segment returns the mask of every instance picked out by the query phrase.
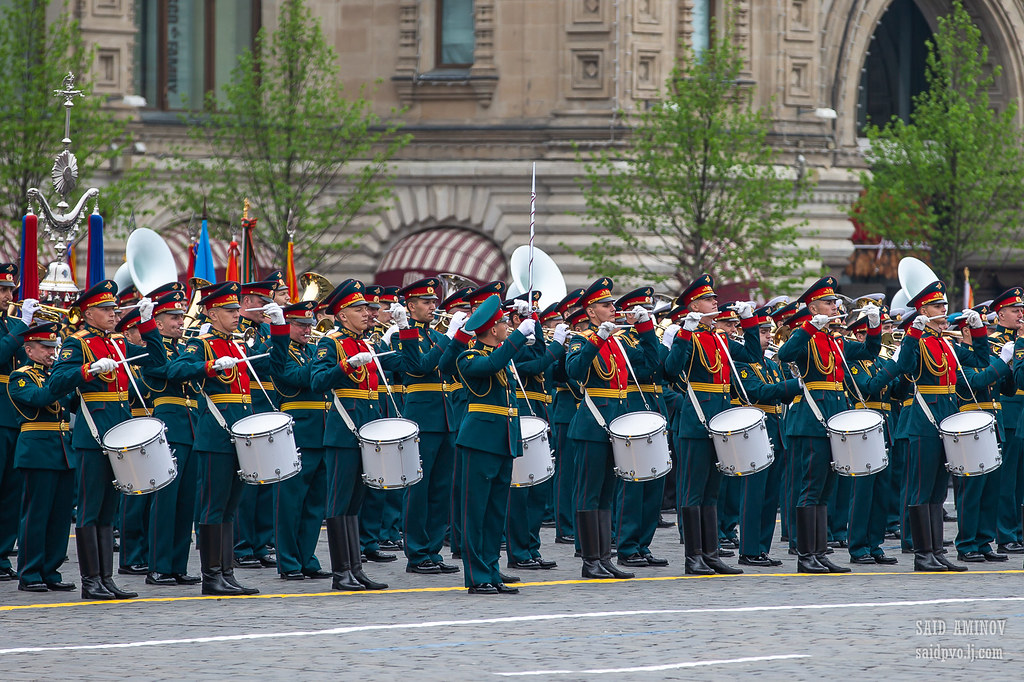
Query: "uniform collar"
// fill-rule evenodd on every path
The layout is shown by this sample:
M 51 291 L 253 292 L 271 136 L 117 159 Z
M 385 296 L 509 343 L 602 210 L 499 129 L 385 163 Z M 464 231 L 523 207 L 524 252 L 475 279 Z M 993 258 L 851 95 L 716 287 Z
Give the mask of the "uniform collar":
M 479 340 L 474 340 L 473 349 L 474 351 L 478 351 L 487 354 L 491 353 L 494 349 L 494 347 L 488 345 Z
M 430 329 L 430 322 L 422 322 L 414 320 L 410 320 L 411 327 L 415 328 L 424 329 Z
M 337 330 L 339 334 L 344 337 L 358 340 L 362 338 L 362 336 L 360 333 L 350 330 L 343 326 L 339 326 Z
M 48 374 L 49 370 L 41 363 L 33 362 L 31 366 L 33 370 L 36 370 L 44 374 Z
M 107 338 L 113 333 L 107 332 L 88 324 L 84 324 L 83 328 L 91 334 L 98 337 L 103 338 Z
M 232 340 L 232 335 L 222 332 L 211 327 L 209 334 L 221 339 L 228 340 Z
M 302 352 L 306 352 L 309 348 L 309 344 L 307 343 L 300 342 L 290 339 L 290 347 L 291 347 Z

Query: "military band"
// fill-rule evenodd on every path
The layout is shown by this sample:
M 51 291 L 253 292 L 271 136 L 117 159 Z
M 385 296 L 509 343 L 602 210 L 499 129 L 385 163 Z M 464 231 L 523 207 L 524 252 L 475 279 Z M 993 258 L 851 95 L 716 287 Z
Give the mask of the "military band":
M 513 571 L 554 568 L 544 554 L 543 519 L 554 517 L 554 543 L 576 545 L 584 579 L 625 579 L 675 563 L 651 552 L 667 481 L 674 486 L 685 574 L 737 573 L 720 544 L 737 536 L 740 565 L 775 569 L 789 549 L 800 573 L 846 573 L 831 549 L 847 545 L 850 566 L 898 563 L 882 549 L 887 537 L 898 537 L 917 571 L 957 571 L 1024 552 L 1021 511 L 1024 383 L 1024 288 L 1009 288 L 986 306 L 950 313 L 941 280 L 918 283 L 905 311 L 888 311 L 880 294 L 844 303 L 833 277 L 820 278 L 794 301 L 719 303 L 713 277 L 702 273 L 671 304 L 655 306 L 654 286 L 638 287 L 617 298 L 607 276 L 540 308 L 541 291 L 509 296 L 505 282 L 450 287 L 442 277 L 423 278 L 398 289 L 349 279 L 314 299 L 290 302 L 280 271 L 256 282 L 211 284 L 197 294 L 202 314 L 186 321 L 189 295 L 175 282 L 144 293 L 106 280 L 78 294 L 79 326 L 49 320 L 33 298 L 15 303 L 19 269 L 0 267 L 0 511 L 0 577 L 26 592 L 75 590 L 61 573 L 73 516 L 83 599 L 111 600 L 136 596 L 113 581 L 114 522 L 120 527 L 120 574 L 141 575 L 153 586 L 201 586 L 205 595 L 240 596 L 259 592 L 236 581 L 235 567 L 273 567 L 284 580 L 327 579 L 339 591 L 387 590 L 364 572 L 364 561 L 388 562 L 404 551 L 407 573 L 427 576 L 460 571 L 443 553 L 462 561 L 464 584 L 471 594 L 515 594 L 518 577 L 499 570 L 502 545 Z M 173 457 L 173 478 L 141 495 L 119 485 L 102 442 L 108 429 L 149 415 L 162 422 Z M 297 471 L 272 482 L 243 481 L 234 424 L 252 415 L 287 415 Z M 416 483 L 367 482 L 364 426 L 381 419 L 413 423 L 420 461 Z M 739 405 L 761 414 L 771 451 L 767 466 L 735 475 L 724 467 L 710 420 Z M 950 475 L 942 420 L 971 411 L 992 419 L 1001 466 L 981 475 Z M 631 478 L 618 464 L 612 422 L 638 413 L 662 420 L 673 471 Z M 848 412 L 880 415 L 886 467 L 853 477 L 838 468 L 830 418 Z M 552 464 L 532 482 L 513 484 L 513 470 L 524 463 L 522 420 L 530 415 L 549 425 Z M 956 564 L 945 555 L 942 506 L 951 481 L 957 515 Z M 323 524 L 326 528 L 328 572 L 316 553 Z M 194 532 L 201 576 L 188 574 Z M 9 560 L 17 545 L 17 571 Z

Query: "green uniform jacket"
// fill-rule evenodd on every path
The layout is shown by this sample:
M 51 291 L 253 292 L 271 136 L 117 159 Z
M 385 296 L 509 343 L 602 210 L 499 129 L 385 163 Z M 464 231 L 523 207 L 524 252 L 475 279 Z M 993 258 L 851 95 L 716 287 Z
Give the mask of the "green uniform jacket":
M 127 395 L 133 391 L 121 364 L 116 372 L 116 383 L 109 383 L 101 376 L 95 376 L 88 373 L 88 366 L 99 357 L 112 357 L 115 361 L 119 359 L 115 353 L 103 356 L 96 356 L 89 346 L 91 338 L 103 340 L 108 344 L 117 343 L 126 358 L 143 354 L 147 356 L 135 363 L 140 366 L 150 368 L 165 365 L 167 360 L 160 335 L 152 319 L 137 326 L 146 345 L 142 347 L 131 344 L 120 334 L 114 333 L 110 334 L 88 326 L 64 340 L 58 359 L 53 368 L 47 382 L 54 395 L 66 395 L 78 388 L 85 402 L 79 408 L 73 431 L 72 443 L 76 450 L 98 450 L 102 447 L 93 437 L 82 412 L 86 404 L 96 426 L 100 439 L 112 427 L 132 417 Z M 123 393 L 123 400 L 99 400 L 96 394 Z
M 825 390 L 816 387 L 828 384 L 845 383 L 847 372 L 843 361 L 830 350 L 824 356 L 821 347 L 827 347 L 828 338 L 839 345 L 847 363 L 876 358 L 881 348 L 881 326 L 870 329 L 865 343 L 838 338 L 816 328 L 809 322 L 794 330 L 779 350 L 777 357 L 780 363 L 794 363 L 825 421 L 840 412 L 850 409 L 850 402 L 845 390 Z M 786 436 L 791 436 L 827 438 L 826 429 L 816 418 L 801 394 L 794 402 L 787 414 L 786 423 Z
M 405 398 L 404 417 L 418 423 L 421 432 L 454 432 L 456 424 L 455 414 L 445 388 L 455 380 L 440 371 L 439 364 L 446 347 L 451 342 L 448 337 L 430 328 L 426 322 L 410 321 L 412 326 L 399 332 L 398 348 L 401 365 L 402 382 L 405 386 Z
M 526 401 L 532 409 L 532 414 L 551 424 L 550 404 L 551 398 L 548 388 L 547 377 L 548 370 L 565 355 L 564 345 L 554 343 L 546 344 L 542 334 L 535 337 L 534 345 L 525 345 L 519 349 L 513 359 L 515 367 L 523 384 L 517 395 L 520 411 L 525 416 L 531 414 Z
M 958 374 L 956 394 L 960 404 L 960 412 L 982 409 L 996 416 L 997 430 L 998 436 L 1001 442 L 1005 439 L 1002 409 L 995 406 L 1000 405 L 1000 386 L 1005 383 L 1005 379 L 1012 376 L 1012 371 L 1009 366 L 997 357 L 993 357 L 992 362 L 987 368 L 981 370 L 971 367 L 963 367 L 963 375 Z
M 291 341 L 289 324 L 272 326 L 272 343 L 270 351 L 271 370 L 281 409 L 295 420 L 294 431 L 296 446 L 300 448 L 323 448 L 328 405 L 324 392 L 313 389 L 311 380 L 314 352 L 309 343 Z
M 444 350 L 438 365 L 442 375 L 458 377 L 457 363 L 458 357 L 466 350 L 473 341 L 473 337 L 459 329 Z M 465 416 L 468 403 L 468 393 L 461 382 L 457 382 L 457 387 L 448 394 L 452 407 L 455 419 L 456 431 L 461 427 L 462 420 Z
M 776 424 L 782 441 L 781 445 L 785 448 L 785 435 L 782 426 L 782 410 L 796 395 L 800 395 L 801 391 L 798 379 L 786 379 L 780 366 L 774 359 L 766 357 L 759 363 L 737 363 L 737 369 L 747 395 L 754 405 L 765 411 L 767 420 Z
M 34 363 L 22 366 L 11 373 L 6 393 L 13 404 L 12 411 L 20 423 L 29 425 L 19 434 L 13 463 L 16 468 L 67 470 L 77 468 L 78 458 L 71 444 L 71 434 L 68 426 L 70 395 L 55 394 L 46 382 L 50 372 L 42 364 Z
M 221 427 L 208 407 L 206 399 L 200 396 L 199 400 L 202 408 L 198 422 L 195 426 L 194 450 L 203 452 L 226 454 L 235 454 L 235 449 L 228 431 L 233 424 L 244 417 L 254 414 L 252 404 L 243 401 L 251 394 L 248 370 L 244 361 L 226 372 L 215 372 L 211 366 L 218 357 L 228 356 L 238 358 L 245 354 L 235 346 L 233 336 L 214 330 L 210 332 L 188 340 L 184 351 L 173 360 L 168 368 L 168 381 L 178 383 L 193 382 L 208 396 L 213 400 L 225 422 L 227 429 Z
M 650 356 L 641 349 L 639 334 L 632 328 L 618 335 L 635 374 L 631 379 L 627 397 L 627 411 L 650 411 L 657 412 L 667 417 L 667 409 L 662 394 L 663 388 L 661 384 L 663 373 L 661 369 L 661 351 L 664 347 L 658 346 L 654 355 Z
M 626 367 L 619 367 L 611 379 L 601 377 L 610 371 L 608 356 L 613 337 L 603 341 L 596 333 L 597 327 L 592 325 L 586 332 L 574 336 L 566 352 L 566 369 L 568 378 L 588 390 L 595 405 L 607 424 L 628 411 L 627 397 L 630 378 Z M 575 440 L 608 443 L 609 437 L 605 429 L 600 426 L 587 406 L 581 403 L 570 425 L 568 435 Z M 658 340 L 651 320 L 635 325 L 640 337 L 639 348 L 656 364 L 658 356 Z M 621 397 L 610 397 L 617 388 Z M 604 395 L 594 394 L 595 389 L 600 392 L 609 391 Z M 619 386 L 612 385 L 613 379 Z
M 27 328 L 19 318 L 7 316 L 5 308 L 0 314 L 0 382 L 6 383 L 11 372 L 28 362 L 24 351 L 24 342 L 19 333 Z M 12 429 L 18 428 L 19 424 L 17 417 L 6 391 L 0 393 L 0 426 Z
M 511 359 L 525 345 L 526 337 L 517 330 L 511 333 L 501 346 L 494 348 L 477 341 L 457 359 L 458 375 L 469 394 L 469 404 L 456 439 L 457 446 L 499 455 L 518 457 L 522 455 L 520 422 L 517 411 L 516 383 L 509 364 Z
M 198 400 L 198 390 L 189 382 L 171 381 L 168 377 L 171 366 L 184 347 L 176 339 L 163 338 L 163 343 L 168 363 L 155 367 L 146 368 L 143 373 L 145 382 L 149 388 L 153 403 L 153 416 L 164 422 L 169 442 L 192 445 L 194 439 L 194 427 L 198 422 L 200 409 L 205 409 Z
M 278 399 L 272 375 L 271 360 L 268 356 L 251 361 L 252 367 L 261 382 L 258 386 L 256 377 L 251 377 L 253 409 L 257 413 L 276 411 Z M 254 343 L 251 347 L 241 344 L 247 355 L 252 356 L 269 353 L 271 349 L 271 333 L 270 326 L 264 322 L 256 322 L 240 316 L 238 332 L 244 333 L 249 328 L 255 329 Z M 262 385 L 263 391 L 258 387 Z
M 1003 396 L 1000 400 L 1003 426 L 1008 429 L 1016 429 L 1024 413 L 1024 390 L 1019 390 L 1013 380 L 1007 382 L 1002 391 Z M 1017 336 L 1016 331 L 997 325 L 992 333 L 988 336 L 992 353 L 997 357 L 1003 345 L 1007 342 L 1015 343 Z
M 711 327 L 701 325 L 696 332 L 680 330 L 665 361 L 665 371 L 669 378 L 679 384 L 684 395 L 672 426 L 675 433 L 683 438 L 696 439 L 710 439 L 709 432 L 701 422 L 685 390 L 686 382 L 690 383 L 704 415 L 707 420 L 730 407 L 730 393 L 702 390 L 701 386 L 721 385 L 723 376 L 728 377 L 727 384 L 732 382 L 732 371 L 727 357 L 719 357 L 717 362 L 711 362 L 707 349 L 707 340 L 714 331 Z M 760 341 L 760 330 L 754 317 L 740 321 L 744 334 L 743 344 L 728 338 L 728 351 L 734 362 L 762 362 L 763 356 Z M 706 363 L 712 364 L 710 369 Z
M 883 415 L 884 419 L 886 443 L 892 443 L 894 421 L 892 420 L 890 395 L 891 389 L 900 380 L 892 378 L 894 365 L 892 360 L 879 358 L 874 361 L 863 360 L 852 362 L 851 367 L 851 377 L 866 402 L 863 406 L 869 409 L 874 409 Z M 857 407 L 863 405 L 858 400 Z M 851 395 L 856 396 L 856 392 Z

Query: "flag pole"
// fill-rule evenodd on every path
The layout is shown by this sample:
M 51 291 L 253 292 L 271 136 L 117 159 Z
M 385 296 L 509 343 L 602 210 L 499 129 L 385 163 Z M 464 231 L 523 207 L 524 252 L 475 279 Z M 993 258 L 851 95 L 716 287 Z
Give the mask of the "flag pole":
M 534 281 L 533 277 L 535 225 L 536 178 L 536 162 L 533 162 L 531 189 L 530 214 L 529 249 L 528 268 L 528 276 L 529 280 L 528 297 L 527 301 L 530 305 L 532 310 L 533 302 Z

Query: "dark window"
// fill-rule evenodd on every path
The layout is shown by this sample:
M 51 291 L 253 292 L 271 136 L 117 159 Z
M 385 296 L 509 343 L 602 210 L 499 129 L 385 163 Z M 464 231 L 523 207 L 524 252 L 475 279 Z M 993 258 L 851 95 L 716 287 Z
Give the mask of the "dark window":
M 136 0 L 136 18 L 139 32 L 135 50 L 135 78 L 136 92 L 146 98 L 148 107 L 163 110 L 200 109 L 206 93 L 219 93 L 228 81 L 240 53 L 253 47 L 253 41 L 260 24 L 260 0 Z
M 437 33 L 437 48 L 436 67 L 470 67 L 474 60 L 473 55 L 475 43 L 474 28 L 473 0 L 438 0 Z

